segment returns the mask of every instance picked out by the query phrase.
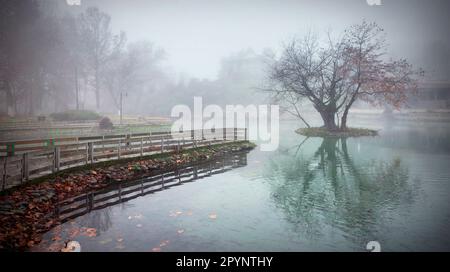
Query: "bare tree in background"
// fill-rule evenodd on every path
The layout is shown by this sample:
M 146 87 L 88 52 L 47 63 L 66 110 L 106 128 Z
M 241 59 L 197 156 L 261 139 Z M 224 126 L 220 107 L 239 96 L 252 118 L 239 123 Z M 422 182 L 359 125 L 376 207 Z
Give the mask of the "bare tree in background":
M 165 55 L 164 51 L 161 49 L 155 48 L 153 44 L 145 41 L 142 41 L 129 44 L 126 49 L 119 53 L 116 58 L 108 63 L 104 73 L 104 84 L 108 91 L 117 109 L 121 111 L 122 105 L 120 97 L 131 92 L 137 97 L 145 96 L 145 89 L 148 85 L 160 72 L 158 65 L 163 59 Z
M 78 15 L 68 12 L 63 13 L 64 4 L 57 0 L 40 1 L 30 0 L 3 0 L 0 16 L 0 109 L 2 114 L 11 115 L 27 115 L 44 114 L 50 111 L 62 111 L 73 108 L 78 110 L 84 107 L 83 97 L 87 91 L 94 91 L 97 110 L 100 106 L 101 102 L 112 97 L 112 101 L 117 101 L 120 93 L 138 90 L 143 91 L 135 97 L 148 95 L 150 78 L 155 83 L 161 76 L 162 72 L 157 65 L 163 56 L 162 50 L 155 48 L 151 43 L 141 42 L 125 46 L 125 33 L 115 34 L 111 31 L 109 16 L 95 8 L 88 8 Z
M 0 16 L 0 79 L 1 83 L 0 90 L 6 93 L 7 111 L 13 115 L 18 114 L 21 108 L 23 113 L 31 115 L 41 108 L 46 94 L 48 90 L 48 81 L 49 73 L 52 68 L 49 64 L 48 59 L 57 46 L 58 41 L 57 32 L 57 24 L 53 17 L 47 15 L 41 12 L 38 1 L 24 0 L 6 0 L 1 3 Z
M 418 72 L 405 60 L 386 60 L 385 56 L 386 42 L 382 29 L 375 23 L 364 22 L 351 27 L 344 32 L 341 38 L 334 40 L 329 33 L 327 40 L 321 44 L 316 36 L 309 34 L 300 40 L 294 39 L 284 47 L 281 58 L 275 61 L 271 68 L 269 77 L 274 86 L 269 89 L 279 97 L 293 102 L 305 99 L 311 103 L 321 116 L 326 129 L 330 131 L 347 129 L 347 117 L 350 109 L 358 99 L 379 105 L 389 104 L 397 108 L 405 103 L 408 91 L 414 91 L 417 87 L 417 78 Z M 336 116 L 341 113 L 340 128 L 336 123 Z
M 79 17 L 81 39 L 83 42 L 82 46 L 86 54 L 86 60 L 87 64 L 93 73 L 93 84 L 95 95 L 97 109 L 100 109 L 101 77 L 107 63 L 119 55 L 125 43 L 125 35 L 122 31 L 120 34 L 116 35 L 112 33 L 110 25 L 110 16 L 105 13 L 101 12 L 98 8 L 90 7 L 83 13 Z

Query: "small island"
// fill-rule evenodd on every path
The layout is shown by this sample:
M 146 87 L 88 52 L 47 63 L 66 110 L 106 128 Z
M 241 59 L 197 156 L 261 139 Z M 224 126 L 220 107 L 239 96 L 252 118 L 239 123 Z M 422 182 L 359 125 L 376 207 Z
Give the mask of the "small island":
M 294 38 L 284 46 L 280 58 L 275 61 L 270 68 L 269 77 L 271 83 L 266 90 L 273 94 L 273 100 L 279 102 L 282 109 L 300 119 L 307 128 L 297 129 L 298 133 L 307 136 L 330 137 L 376 136 L 377 132 L 369 129 L 351 128 L 347 126 L 348 116 L 351 109 L 357 101 L 364 102 L 372 105 L 398 109 L 405 104 L 408 95 L 413 94 L 417 88 L 419 78 L 423 71 L 414 68 L 410 63 L 403 59 L 397 60 L 385 60 L 384 55 L 387 45 L 382 28 L 375 23 L 364 21 L 346 29 L 342 34 L 341 38 L 322 40 L 313 35 L 307 35 L 302 38 Z M 317 111 L 323 122 L 323 126 L 319 128 L 311 126 L 304 117 L 303 107 L 305 103 L 309 104 Z
M 308 137 L 334 137 L 343 138 L 352 137 L 373 136 L 377 136 L 379 131 L 375 130 L 362 128 L 347 128 L 343 130 L 328 130 L 324 127 L 310 127 L 308 128 L 300 128 L 296 130 L 296 133 Z

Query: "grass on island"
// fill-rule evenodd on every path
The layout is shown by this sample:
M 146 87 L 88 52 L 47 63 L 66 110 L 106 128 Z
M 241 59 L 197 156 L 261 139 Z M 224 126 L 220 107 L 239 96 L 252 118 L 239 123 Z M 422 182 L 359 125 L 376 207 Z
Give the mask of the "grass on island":
M 375 130 L 360 128 L 348 128 L 344 130 L 330 131 L 322 127 L 312 127 L 310 128 L 300 128 L 296 130 L 297 133 L 308 137 L 350 137 L 373 136 L 377 136 L 379 131 Z

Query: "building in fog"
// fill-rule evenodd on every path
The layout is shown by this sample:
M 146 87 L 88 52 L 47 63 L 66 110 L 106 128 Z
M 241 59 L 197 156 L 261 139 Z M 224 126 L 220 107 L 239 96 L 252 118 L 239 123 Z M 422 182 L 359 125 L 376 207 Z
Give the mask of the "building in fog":
M 429 80 L 424 82 L 419 85 L 417 94 L 410 96 L 408 100 L 408 105 L 413 108 L 432 109 L 450 109 L 450 81 Z

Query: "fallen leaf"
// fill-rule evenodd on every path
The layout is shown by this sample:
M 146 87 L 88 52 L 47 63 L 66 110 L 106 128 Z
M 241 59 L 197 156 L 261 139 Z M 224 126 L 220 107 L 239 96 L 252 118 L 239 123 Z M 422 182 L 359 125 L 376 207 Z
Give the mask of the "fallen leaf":
M 79 229 L 74 227 L 75 228 L 73 228 L 68 231 L 69 237 L 71 239 L 72 239 L 79 235 L 80 231 Z
M 217 215 L 215 214 L 210 214 L 209 217 L 211 219 L 216 219 L 217 217 Z
M 85 235 L 89 237 L 94 237 L 98 234 L 96 232 L 98 231 L 94 228 L 87 228 L 85 231 Z
M 185 232 L 184 229 L 180 229 L 176 231 L 178 232 L 176 233 L 181 234 Z
M 99 244 L 106 244 L 112 242 L 112 239 L 110 238 L 108 239 L 104 239 L 106 240 L 99 241 Z
M 162 241 L 160 244 L 160 247 L 163 247 L 168 245 L 169 244 L 169 240 L 164 240 L 166 241 Z
M 63 243 L 59 242 L 53 242 L 48 248 L 49 251 L 53 252 L 57 252 L 61 250 L 64 246 Z

